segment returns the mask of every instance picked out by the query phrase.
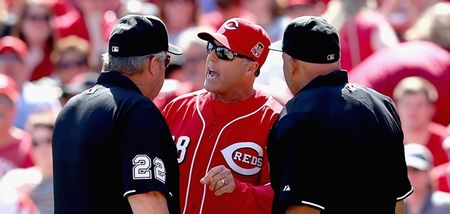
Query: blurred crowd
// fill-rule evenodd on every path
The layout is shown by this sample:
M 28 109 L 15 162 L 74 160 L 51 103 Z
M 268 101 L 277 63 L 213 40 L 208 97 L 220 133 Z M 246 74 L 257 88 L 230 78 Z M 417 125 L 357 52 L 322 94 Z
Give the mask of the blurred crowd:
M 286 25 L 295 17 L 306 15 L 323 16 L 340 31 L 342 67 L 349 72 L 349 81 L 369 86 L 391 97 L 396 102 L 404 133 L 404 142 L 408 147 L 407 157 L 408 173 L 415 191 L 406 201 L 407 213 L 450 213 L 450 134 L 450 0 L 445 0 L 0 0 L 0 213 L 53 213 L 51 136 L 56 117 L 61 108 L 71 97 L 91 87 L 95 82 L 102 67 L 101 54 L 106 51 L 109 33 L 118 18 L 130 13 L 160 16 L 166 24 L 170 41 L 183 49 L 185 54 L 173 57 L 166 71 L 166 80 L 160 93 L 154 102 L 161 110 L 173 97 L 202 88 L 205 76 L 206 42 L 196 37 L 199 31 L 216 31 L 225 20 L 234 17 L 242 17 L 258 23 L 266 29 L 272 42 L 280 40 Z M 284 105 L 292 96 L 284 81 L 281 55 L 277 52 L 270 52 L 255 86 L 267 91 Z

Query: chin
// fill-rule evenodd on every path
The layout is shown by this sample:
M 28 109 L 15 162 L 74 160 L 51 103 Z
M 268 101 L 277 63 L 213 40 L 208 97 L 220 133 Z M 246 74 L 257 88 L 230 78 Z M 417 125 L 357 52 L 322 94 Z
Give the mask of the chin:
M 214 86 L 213 88 L 212 84 L 208 84 L 208 81 L 205 81 L 204 88 L 208 91 L 210 92 L 214 91 Z

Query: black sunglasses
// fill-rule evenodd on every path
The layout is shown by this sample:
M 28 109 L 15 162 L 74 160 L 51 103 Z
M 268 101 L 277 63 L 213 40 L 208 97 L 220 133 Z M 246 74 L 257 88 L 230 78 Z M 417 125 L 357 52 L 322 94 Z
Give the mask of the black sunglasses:
M 29 20 L 37 22 L 38 21 L 49 21 L 51 17 L 50 15 L 46 14 L 47 15 L 31 14 L 27 14 L 25 18 Z
M 71 61 L 73 62 L 68 61 L 64 62 L 64 61 L 59 62 L 56 66 L 60 69 L 65 69 L 77 67 L 80 67 L 87 64 L 87 60 L 83 59 L 79 59 L 81 60 Z
M 168 67 L 170 63 L 171 57 L 170 55 L 166 54 L 166 58 L 165 58 L 164 62 L 166 69 Z
M 166 57 L 164 59 L 164 64 L 166 68 L 169 66 L 171 58 L 171 56 L 166 53 Z M 149 57 L 153 58 L 155 56 L 152 55 Z
M 208 42 L 207 47 L 207 53 L 210 54 L 214 48 L 216 54 L 219 59 L 230 61 L 234 60 L 235 57 L 244 58 L 254 61 L 254 60 L 247 56 L 240 54 L 234 52 L 227 48 L 222 46 L 218 46 L 210 42 Z

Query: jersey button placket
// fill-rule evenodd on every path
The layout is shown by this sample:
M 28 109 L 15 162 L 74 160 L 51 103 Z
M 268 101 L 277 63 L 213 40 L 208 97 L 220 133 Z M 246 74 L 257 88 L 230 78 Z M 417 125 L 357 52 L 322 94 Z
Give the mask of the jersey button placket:
M 188 205 L 192 208 L 190 209 L 193 210 L 197 209 L 197 204 L 195 203 L 190 203 L 190 205 Z
M 211 122 L 211 127 L 216 127 L 218 122 L 218 119 L 213 119 Z M 214 137 L 214 133 L 213 135 L 212 133 L 208 135 L 208 138 L 211 139 Z
M 212 125 L 216 125 L 217 123 L 217 119 L 213 119 L 215 120 L 212 120 Z

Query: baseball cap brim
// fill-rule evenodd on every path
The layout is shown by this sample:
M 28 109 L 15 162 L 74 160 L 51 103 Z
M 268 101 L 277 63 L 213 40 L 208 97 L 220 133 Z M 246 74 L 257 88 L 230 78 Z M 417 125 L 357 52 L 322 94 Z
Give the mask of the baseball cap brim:
M 175 55 L 179 55 L 183 54 L 183 50 L 180 48 L 170 43 L 169 44 L 168 52 Z
M 210 42 L 214 41 L 212 40 L 217 40 L 220 44 L 229 49 L 232 50 L 230 46 L 227 38 L 225 35 L 217 33 L 211 33 L 201 32 L 203 33 L 198 33 L 198 37 L 203 40 Z
M 269 49 L 274 51 L 283 52 L 282 47 L 282 42 L 280 39 L 279 41 L 272 43 L 269 47 Z

